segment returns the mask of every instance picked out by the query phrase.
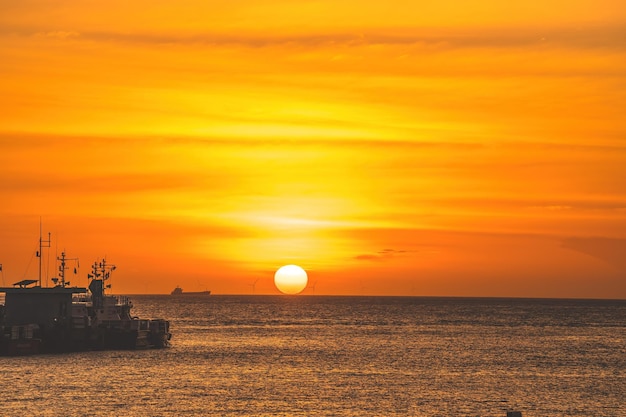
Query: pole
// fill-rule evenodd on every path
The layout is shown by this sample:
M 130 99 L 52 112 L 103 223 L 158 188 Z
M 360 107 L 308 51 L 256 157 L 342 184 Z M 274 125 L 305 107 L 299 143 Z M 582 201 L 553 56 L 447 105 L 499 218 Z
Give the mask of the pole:
M 49 248 L 50 246 L 51 241 L 50 237 L 51 235 L 52 234 L 48 233 L 48 240 L 43 240 L 42 235 L 42 225 L 41 216 L 40 219 L 40 227 L 39 250 L 38 254 L 39 260 L 39 270 L 38 275 L 39 287 L 42 287 L 42 250 L 44 247 Z M 43 246 L 45 242 L 46 246 Z
M 38 277 L 39 287 L 43 286 L 42 285 L 42 281 L 41 277 L 42 273 L 42 221 L 40 216 L 40 228 L 39 245 L 39 249 L 38 254 L 39 260 Z

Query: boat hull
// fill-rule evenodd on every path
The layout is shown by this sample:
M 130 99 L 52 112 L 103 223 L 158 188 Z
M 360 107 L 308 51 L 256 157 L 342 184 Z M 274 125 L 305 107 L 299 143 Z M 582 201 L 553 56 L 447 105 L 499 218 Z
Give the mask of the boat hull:
M 15 356 L 30 355 L 37 354 L 41 352 L 41 339 L 23 339 L 21 340 L 12 340 L 8 341 L 4 347 L 4 354 L 8 356 Z
M 209 291 L 205 291 L 207 292 L 184 292 L 176 294 L 170 294 L 173 296 L 208 296 L 212 293 Z

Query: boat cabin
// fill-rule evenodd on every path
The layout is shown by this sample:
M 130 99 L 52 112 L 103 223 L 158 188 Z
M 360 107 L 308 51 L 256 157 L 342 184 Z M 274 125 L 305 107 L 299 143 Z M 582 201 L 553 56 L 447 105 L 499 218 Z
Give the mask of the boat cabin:
M 88 289 L 77 287 L 48 287 L 30 286 L 38 281 L 32 280 L 24 280 L 13 284 L 13 287 L 0 287 L 0 293 L 5 293 L 4 318 L 4 325 L 10 326 L 37 323 L 43 330 L 70 324 L 72 313 L 72 296 L 76 293 L 86 293 Z

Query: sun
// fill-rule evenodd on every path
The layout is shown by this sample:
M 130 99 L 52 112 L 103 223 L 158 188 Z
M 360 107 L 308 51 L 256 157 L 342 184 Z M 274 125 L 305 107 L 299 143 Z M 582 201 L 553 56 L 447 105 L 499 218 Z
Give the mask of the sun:
M 285 294 L 298 294 L 305 288 L 308 282 L 307 272 L 302 268 L 296 265 L 286 265 L 277 270 L 274 277 L 274 282 L 278 290 Z

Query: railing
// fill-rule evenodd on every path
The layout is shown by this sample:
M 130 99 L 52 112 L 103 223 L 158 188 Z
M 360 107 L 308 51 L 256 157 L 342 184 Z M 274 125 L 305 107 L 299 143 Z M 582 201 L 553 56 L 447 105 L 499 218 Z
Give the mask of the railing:
M 128 305 L 132 306 L 132 304 L 129 296 L 105 296 L 108 297 L 114 297 L 115 303 L 115 305 Z M 74 295 L 72 299 L 73 302 L 88 302 L 86 303 L 92 302 L 92 296 L 88 294 L 80 294 L 78 295 Z
M 87 294 L 75 294 L 74 296 L 73 294 L 72 301 L 75 302 L 90 302 L 93 300 L 92 299 L 91 295 Z
M 127 296 L 117 296 L 116 295 L 117 299 L 116 305 L 132 305 L 131 301 L 130 303 L 130 298 Z

